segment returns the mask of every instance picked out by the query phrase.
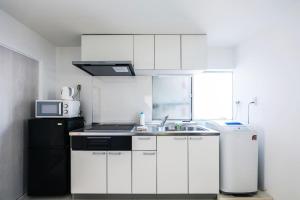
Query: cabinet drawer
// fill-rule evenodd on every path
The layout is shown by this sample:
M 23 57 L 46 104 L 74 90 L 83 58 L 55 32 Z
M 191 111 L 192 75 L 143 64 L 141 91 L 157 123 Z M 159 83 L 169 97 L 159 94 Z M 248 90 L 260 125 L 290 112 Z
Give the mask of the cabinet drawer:
M 156 150 L 156 136 L 133 136 L 132 139 L 132 150 Z

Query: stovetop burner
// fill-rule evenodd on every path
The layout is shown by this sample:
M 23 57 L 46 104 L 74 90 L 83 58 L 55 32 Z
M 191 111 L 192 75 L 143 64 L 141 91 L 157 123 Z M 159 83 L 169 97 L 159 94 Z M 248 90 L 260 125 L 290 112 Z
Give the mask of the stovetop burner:
M 133 129 L 134 128 L 134 124 L 97 124 L 95 125 L 94 125 L 90 128 L 86 129 L 86 131 L 129 131 Z

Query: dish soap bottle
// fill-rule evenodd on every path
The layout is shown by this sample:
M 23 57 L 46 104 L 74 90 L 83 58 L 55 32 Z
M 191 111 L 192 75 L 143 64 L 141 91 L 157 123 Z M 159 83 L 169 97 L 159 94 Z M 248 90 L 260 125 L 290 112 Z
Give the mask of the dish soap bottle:
M 145 126 L 145 116 L 144 112 L 141 112 L 139 117 L 140 121 L 140 125 L 143 126 Z

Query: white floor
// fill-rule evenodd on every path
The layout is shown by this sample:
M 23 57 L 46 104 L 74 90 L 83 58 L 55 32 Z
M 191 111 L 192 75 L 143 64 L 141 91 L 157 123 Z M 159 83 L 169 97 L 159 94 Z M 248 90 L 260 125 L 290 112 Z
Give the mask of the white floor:
M 19 200 L 72 200 L 72 198 L 71 196 L 57 197 L 31 197 L 25 196 L 18 199 Z M 186 199 L 176 199 L 178 198 L 174 199 L 175 198 L 169 199 L 164 198 L 162 199 L 155 199 L 145 198 L 147 199 L 142 199 L 145 200 L 188 200 Z M 113 198 L 110 200 L 142 200 L 137 198 L 131 199 L 117 199 Z M 98 199 L 93 198 L 85 199 L 79 198 L 81 199 L 75 198 L 77 200 L 96 200 Z M 213 199 L 200 199 L 203 200 L 215 200 Z M 100 199 L 99 200 L 106 200 L 102 198 Z M 106 199 L 109 200 L 111 199 Z

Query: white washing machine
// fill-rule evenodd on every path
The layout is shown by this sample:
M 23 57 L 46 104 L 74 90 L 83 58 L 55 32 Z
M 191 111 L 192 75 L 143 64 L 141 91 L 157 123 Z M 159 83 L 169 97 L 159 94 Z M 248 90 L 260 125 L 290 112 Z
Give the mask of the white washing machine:
M 239 122 L 231 121 L 209 121 L 206 125 L 210 128 L 220 131 L 220 189 L 222 193 L 229 194 L 243 195 L 246 194 L 254 194 L 257 192 L 258 174 L 258 144 L 257 137 L 256 133 L 247 126 Z

